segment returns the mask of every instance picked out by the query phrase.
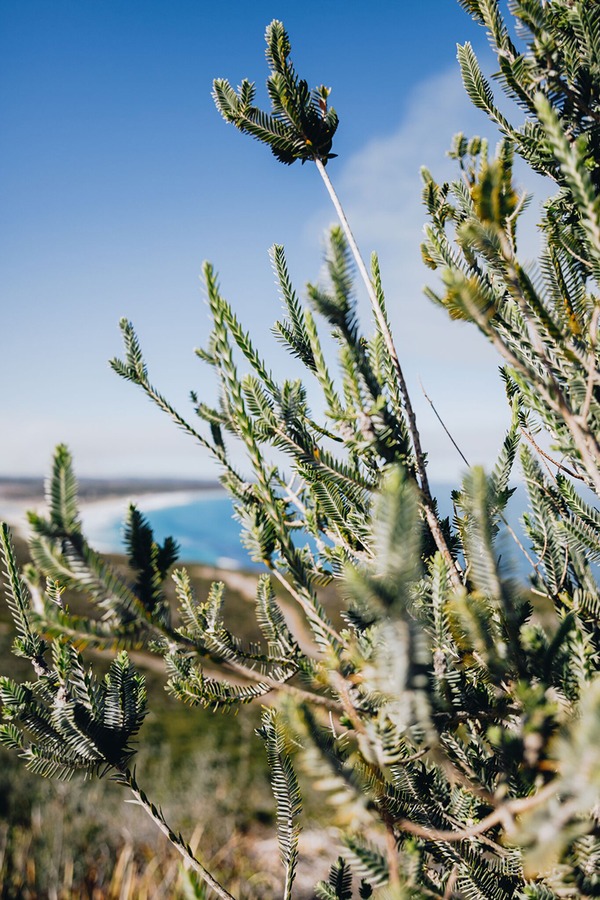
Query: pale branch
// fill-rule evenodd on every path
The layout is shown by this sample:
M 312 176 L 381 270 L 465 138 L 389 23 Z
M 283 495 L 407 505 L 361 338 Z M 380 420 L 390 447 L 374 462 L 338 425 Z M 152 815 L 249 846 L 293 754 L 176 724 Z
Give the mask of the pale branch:
M 569 253 L 572 257 L 589 270 L 592 270 L 592 265 L 589 260 L 576 253 L 569 245 L 564 239 L 563 237 L 559 235 L 560 245 L 565 251 Z
M 420 378 L 419 381 L 422 392 L 426 400 L 429 404 L 435 416 L 458 453 L 461 458 L 468 468 L 470 465 L 465 455 L 461 449 L 438 412 L 433 402 L 430 398 L 425 389 Z
M 174 832 L 167 823 L 161 810 L 149 801 L 145 794 L 137 784 L 134 773 L 127 768 L 116 769 L 115 777 L 120 783 L 129 787 L 134 798 L 134 802 L 142 808 L 158 828 L 181 855 L 186 865 L 193 870 L 216 895 L 224 900 L 236 900 L 195 857 L 190 847 L 184 840 L 182 836 Z
M 385 821 L 386 833 L 386 854 L 388 865 L 389 883 L 393 891 L 399 893 L 401 889 L 399 855 L 398 857 L 396 837 L 394 832 L 393 823 Z
M 525 798 L 517 798 L 503 803 L 481 820 L 469 827 L 457 830 L 434 829 L 425 827 L 406 819 L 398 819 L 395 823 L 397 829 L 427 840 L 450 842 L 458 842 L 484 835 L 484 833 L 500 823 L 508 833 L 514 826 L 514 818 L 519 815 L 543 804 L 558 791 L 556 779 L 546 785 L 535 794 Z
M 380 308 L 372 282 L 342 206 L 324 165 L 320 159 L 315 157 L 315 163 L 331 199 L 356 262 L 357 267 L 366 288 L 373 312 L 386 346 L 400 390 L 406 411 L 420 484 L 422 505 L 427 523 L 438 549 L 446 560 L 454 588 L 460 588 L 462 584 L 457 571 L 456 563 L 453 559 L 441 529 L 435 509 L 426 469 L 426 464 L 415 414 L 406 382 L 388 323 Z
M 455 865 L 450 874 L 447 881 L 443 897 L 443 900 L 451 900 L 458 879 L 459 871 L 458 867 Z
M 537 569 L 539 564 L 535 563 L 505 516 L 501 510 L 496 511 L 510 536 L 533 569 Z M 448 429 L 435 406 L 433 402 L 428 395 L 421 381 L 420 380 L 421 388 L 426 400 L 430 405 L 436 417 L 463 461 L 470 468 L 470 464 L 463 452 Z

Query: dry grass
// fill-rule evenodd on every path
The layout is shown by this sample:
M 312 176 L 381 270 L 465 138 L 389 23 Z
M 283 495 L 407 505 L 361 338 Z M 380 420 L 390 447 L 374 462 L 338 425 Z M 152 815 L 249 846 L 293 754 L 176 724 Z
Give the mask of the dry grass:
M 0 897 L 10 900 L 151 900 L 206 897 L 182 870 L 180 857 L 154 827 L 143 811 L 128 802 L 124 789 L 110 781 L 59 783 L 28 774 L 16 754 L 0 749 Z M 281 895 L 281 872 L 274 832 L 274 808 L 262 743 L 253 733 L 260 719 L 260 708 L 244 707 L 238 715 L 223 715 L 186 707 L 165 695 L 162 663 L 147 668 L 150 713 L 143 727 L 136 764 L 139 783 L 164 810 L 171 825 L 184 834 L 205 864 L 242 900 L 273 900 Z M 297 900 L 311 900 L 315 881 L 324 876 L 337 851 L 328 832 L 309 822 L 303 840 L 305 851 L 297 882 Z M 239 635 L 251 640 L 257 637 L 250 582 L 238 582 L 227 586 L 226 615 Z M 3 660 L 2 673 L 20 679 L 30 677 L 29 664 L 9 653 L 13 634 L 6 607 L 0 601 L 0 655 Z M 218 572 L 195 565 L 189 569 L 201 598 Z M 23 562 L 26 557 L 26 546 L 18 540 L 17 550 Z M 121 569 L 124 559 L 113 559 Z M 145 658 L 136 655 L 142 666 Z

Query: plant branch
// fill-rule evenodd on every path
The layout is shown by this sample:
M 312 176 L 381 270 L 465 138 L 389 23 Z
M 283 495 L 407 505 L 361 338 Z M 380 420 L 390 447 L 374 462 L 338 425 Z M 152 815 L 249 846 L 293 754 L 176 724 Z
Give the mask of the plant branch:
M 463 461 L 468 467 L 470 466 L 469 462 L 439 414 L 435 406 L 426 391 L 420 378 L 419 380 L 421 389 L 426 400 L 429 404 L 437 419 L 440 424 Z
M 466 457 L 448 429 L 432 401 L 426 392 L 422 383 L 420 382 L 422 390 L 426 400 L 430 405 L 435 415 L 455 448 L 466 465 L 470 468 L 470 464 Z M 516 533 L 502 512 L 498 510 L 498 514 L 508 532 L 526 559 L 533 569 L 537 570 L 539 564 L 535 563 L 529 554 Z
M 181 855 L 188 866 L 193 869 L 211 890 L 223 900 L 236 900 L 208 871 L 194 856 L 190 847 L 184 840 L 181 834 L 176 834 L 167 823 L 160 809 L 150 802 L 145 794 L 137 784 L 134 773 L 127 768 L 116 770 L 116 779 L 130 789 L 134 797 L 134 802 L 142 807 L 158 828 Z
M 315 611 L 301 594 L 296 590 L 276 567 L 270 563 L 265 563 L 280 583 L 301 607 L 309 619 L 314 619 Z M 338 632 L 326 622 L 319 618 L 319 625 L 332 639 L 336 641 L 342 646 L 346 646 L 346 643 Z
M 521 426 L 520 431 L 527 440 L 534 448 L 539 455 L 556 467 L 564 472 L 571 477 L 580 480 L 584 480 L 583 476 L 577 473 L 551 457 L 539 446 L 531 434 L 526 429 Z
M 396 821 L 397 828 L 421 838 L 434 841 L 457 842 L 480 836 L 496 825 L 501 824 L 507 831 L 513 825 L 514 817 L 540 805 L 557 792 L 556 778 L 534 795 L 526 798 L 517 798 L 502 804 L 490 814 L 477 823 L 464 829 L 455 831 L 449 830 L 431 829 L 417 824 L 409 820 L 402 819 Z
M 474 305 L 469 304 L 469 311 L 474 321 L 513 369 L 526 377 L 531 383 L 535 385 L 549 408 L 562 417 L 572 435 L 574 443 L 596 492 L 600 497 L 600 445 L 594 435 L 586 429 L 582 428 L 566 399 L 560 387 L 552 377 L 552 386 L 547 385 L 533 369 L 516 355 L 482 314 Z
M 442 554 L 448 565 L 451 580 L 455 589 L 462 586 L 457 570 L 457 565 L 451 554 L 441 529 L 436 513 L 426 470 L 426 465 L 416 418 L 405 379 L 389 326 L 378 302 L 372 282 L 342 206 L 324 165 L 320 159 L 315 157 L 315 163 L 331 199 L 356 262 L 358 270 L 365 285 L 376 321 L 379 327 L 397 379 L 405 408 L 414 451 L 421 492 L 421 499 L 425 517 L 438 549 Z
M 288 683 L 288 679 L 293 677 L 297 672 L 293 672 L 280 681 L 268 675 L 263 675 L 232 660 L 224 660 L 222 664 L 248 680 L 269 685 L 273 691 L 282 691 L 294 696 L 301 702 L 307 702 L 324 707 L 338 714 L 344 712 L 343 707 L 332 698 L 317 694 L 297 687 Z

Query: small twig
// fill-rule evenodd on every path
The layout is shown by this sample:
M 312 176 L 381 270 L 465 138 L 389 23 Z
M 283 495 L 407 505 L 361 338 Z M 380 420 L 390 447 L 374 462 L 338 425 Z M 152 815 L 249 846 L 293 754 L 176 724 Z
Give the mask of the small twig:
M 556 594 L 559 594 L 562 588 L 564 583 L 567 576 L 568 569 L 570 558 L 569 550 L 565 548 L 565 556 L 563 568 L 560 579 L 557 586 Z
M 418 760 L 430 752 L 431 748 L 428 746 L 406 757 L 394 761 L 394 766 L 402 766 L 407 765 L 413 762 Z
M 447 881 L 445 891 L 443 896 L 443 900 L 450 900 L 454 891 L 454 888 L 457 882 L 458 878 L 459 871 L 457 866 L 454 866 Z
M 516 253 L 516 224 L 514 229 L 510 227 L 515 223 L 521 213 L 526 202 L 529 196 L 527 192 L 523 191 L 520 196 L 513 212 L 507 217 L 506 222 L 509 227 L 507 229 L 507 236 L 513 253 Z
M 568 252 L 572 257 L 589 269 L 592 269 L 592 264 L 587 260 L 578 254 L 567 244 L 561 239 L 559 234 L 559 239 L 561 243 L 562 248 Z
M 344 711 L 350 720 L 355 731 L 364 737 L 368 740 L 368 734 L 364 724 L 353 703 L 349 692 L 347 682 L 339 672 L 335 671 L 331 673 L 330 677 L 339 695 Z
M 427 393 L 420 378 L 418 379 L 424 396 L 449 439 L 466 465 L 469 467 L 471 465 L 447 427 Z
M 523 191 L 520 196 L 518 201 L 513 211 L 510 215 L 506 217 L 506 222 L 511 223 L 517 219 L 521 212 L 524 204 L 530 196 L 527 191 Z M 514 253 L 514 247 L 513 250 Z
M 308 512 L 306 506 L 300 499 L 293 487 L 295 479 L 295 474 L 286 485 L 282 482 L 285 492 L 286 498 L 306 517 Z
M 544 543 L 541 551 L 538 556 L 538 565 L 544 564 L 543 563 L 546 553 L 548 549 L 548 536 L 546 528 L 544 527 L 542 522 L 542 527 L 544 538 Z
M 469 462 L 450 432 L 438 412 L 435 406 L 426 392 L 421 380 L 419 379 L 422 391 L 438 420 L 457 451 L 467 466 L 471 467 Z M 516 533 L 502 512 L 498 510 L 498 514 L 508 532 L 530 565 L 536 570 L 539 563 L 535 563 L 529 554 Z
M 386 833 L 386 853 L 388 865 L 388 869 L 389 883 L 392 888 L 398 890 L 400 886 L 399 858 L 398 851 L 394 829 L 393 822 L 389 821 L 385 821 Z
M 524 546 L 519 537 L 506 518 L 500 511 L 499 515 L 507 531 L 533 569 L 533 570 L 537 572 L 539 565 L 539 560 L 535 562 Z
M 194 856 L 189 845 L 185 843 L 182 836 L 173 832 L 167 823 L 160 809 L 152 804 L 137 784 L 133 773 L 126 768 L 116 770 L 116 778 L 123 784 L 129 787 L 134 797 L 136 804 L 142 807 L 158 828 L 181 855 L 188 866 L 193 869 L 215 894 L 223 900 L 237 900 L 234 896 L 229 893 Z
M 520 426 L 520 430 L 523 435 L 541 456 L 546 460 L 571 477 L 580 480 L 585 480 L 585 478 L 551 457 L 538 445 L 532 435 L 522 426 Z

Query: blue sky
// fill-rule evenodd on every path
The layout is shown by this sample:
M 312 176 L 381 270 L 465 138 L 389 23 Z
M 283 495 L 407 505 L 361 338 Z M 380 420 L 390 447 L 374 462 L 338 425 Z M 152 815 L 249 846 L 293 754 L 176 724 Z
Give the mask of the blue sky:
M 214 474 L 210 461 L 141 395 L 111 372 L 106 361 L 121 351 L 117 322 L 123 314 L 135 322 L 154 381 L 184 413 L 190 410 L 188 390 L 213 398 L 210 372 L 194 357 L 193 348 L 204 343 L 210 327 L 200 277 L 202 261 L 210 258 L 219 272 L 223 291 L 280 375 L 289 364 L 268 330 L 281 311 L 267 253 L 273 242 L 284 243 L 297 289 L 317 277 L 321 265 L 324 230 L 334 217 L 314 166 L 281 167 L 266 149 L 222 122 L 209 95 L 213 76 L 224 76 L 236 85 L 246 75 L 263 87 L 266 74 L 263 33 L 270 19 L 282 18 L 291 36 L 296 69 L 313 84 L 326 83 L 341 121 L 329 170 L 346 205 L 365 255 L 380 250 L 391 317 L 429 451 L 434 478 L 451 478 L 461 465 L 422 397 L 419 377 L 471 460 L 491 464 L 507 420 L 493 355 L 478 336 L 449 321 L 422 296 L 422 286 L 432 278 L 417 256 L 424 216 L 420 203 L 419 166 L 424 162 L 439 176 L 452 172 L 444 155 L 454 131 L 486 131 L 485 119 L 465 99 L 457 71 L 455 43 L 471 40 L 491 67 L 484 35 L 453 0 L 423 2 L 235 2 L 221 4 L 177 0 L 0 0 L 0 111 L 4 138 L 0 151 L 0 409 L 3 436 L 0 445 L 0 475 L 44 473 L 56 442 L 69 444 L 81 475 L 160 475 L 205 477 Z

